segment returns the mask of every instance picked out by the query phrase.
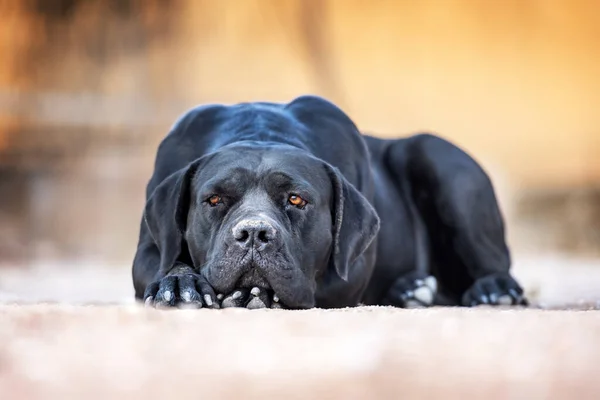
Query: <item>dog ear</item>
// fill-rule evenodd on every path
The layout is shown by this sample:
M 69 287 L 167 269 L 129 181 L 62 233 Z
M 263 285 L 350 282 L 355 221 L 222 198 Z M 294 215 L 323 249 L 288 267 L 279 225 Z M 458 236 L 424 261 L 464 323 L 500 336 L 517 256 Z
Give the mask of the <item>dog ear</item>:
M 380 220 L 374 208 L 368 201 L 351 183 L 347 181 L 338 169 L 325 163 L 332 182 L 334 199 L 332 212 L 333 230 L 333 246 L 331 260 L 336 273 L 347 282 L 350 268 L 355 261 L 371 244 L 379 230 Z
M 193 178 L 198 169 L 204 162 L 205 157 L 191 163 L 167 177 L 156 187 L 146 203 L 144 211 L 144 219 L 155 243 L 159 250 L 161 259 L 159 271 L 166 272 L 171 268 L 180 255 L 183 247 L 184 234 L 186 230 L 188 213 L 191 199 L 191 186 Z

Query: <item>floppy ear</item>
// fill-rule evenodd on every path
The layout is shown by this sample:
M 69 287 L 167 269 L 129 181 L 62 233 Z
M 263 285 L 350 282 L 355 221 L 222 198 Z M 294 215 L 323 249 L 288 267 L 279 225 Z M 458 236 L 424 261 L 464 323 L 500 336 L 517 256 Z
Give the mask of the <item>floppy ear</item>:
M 186 229 L 187 219 L 191 197 L 191 182 L 200 165 L 203 164 L 203 159 L 198 159 L 187 166 L 173 173 L 158 185 L 146 203 L 144 211 L 144 219 L 152 237 L 159 250 L 161 259 L 159 271 L 166 272 L 171 268 L 181 253 L 183 244 L 183 235 Z
M 325 164 L 331 179 L 334 191 L 334 200 L 332 213 L 333 227 L 333 246 L 331 261 L 337 273 L 343 280 L 347 281 L 350 268 L 357 258 L 369 247 L 379 230 L 380 220 L 375 210 L 364 196 L 349 182 L 343 176 L 337 168 Z

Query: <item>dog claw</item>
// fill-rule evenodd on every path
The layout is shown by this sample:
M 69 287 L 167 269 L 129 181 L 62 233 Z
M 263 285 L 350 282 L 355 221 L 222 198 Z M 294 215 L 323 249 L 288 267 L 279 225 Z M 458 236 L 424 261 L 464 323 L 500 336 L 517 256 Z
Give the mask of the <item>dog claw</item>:
M 188 291 L 186 291 L 181 294 L 182 301 L 183 300 L 185 302 L 190 302 L 191 300 L 191 293 Z
M 210 295 L 206 294 L 205 296 L 204 294 L 204 300 L 207 306 L 209 306 L 209 307 L 213 305 L 213 303 L 212 299 Z
M 258 297 L 260 293 L 260 289 L 258 287 L 254 287 L 253 289 L 252 287 L 251 293 L 250 291 L 251 295 L 252 295 L 256 297 L 257 295 Z
M 149 296 L 145 301 L 144 303 L 145 307 L 151 307 L 153 306 L 153 302 L 154 298 L 153 296 Z
M 241 297 L 242 296 L 242 292 L 241 291 L 237 291 L 233 293 L 232 298 L 233 299 L 237 299 Z
M 221 294 L 217 294 L 217 298 L 218 300 L 222 300 L 224 296 L 224 295 L 220 293 Z
M 169 302 L 171 300 L 172 294 L 171 292 L 167 290 L 167 291 L 164 292 L 163 297 L 166 302 Z
M 279 298 L 276 294 L 274 295 L 273 296 L 273 302 L 277 303 L 279 302 Z
M 521 298 L 521 294 L 520 296 L 515 289 L 509 289 L 509 293 L 514 299 L 516 304 L 517 303 L 518 303 Z
M 491 293 L 489 296 L 489 300 L 491 304 L 497 304 L 498 300 L 498 295 L 495 293 Z

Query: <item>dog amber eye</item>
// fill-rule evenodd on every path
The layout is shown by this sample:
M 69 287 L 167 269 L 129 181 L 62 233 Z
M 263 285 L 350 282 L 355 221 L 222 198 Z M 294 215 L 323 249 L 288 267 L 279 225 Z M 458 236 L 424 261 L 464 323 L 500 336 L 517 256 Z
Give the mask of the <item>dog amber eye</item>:
M 212 195 L 209 199 L 208 197 L 208 202 L 211 206 L 215 206 L 221 203 L 222 203 L 222 199 L 220 196 L 216 195 Z
M 297 195 L 293 194 L 289 196 L 288 201 L 290 204 L 295 206 L 299 208 L 302 208 L 306 206 L 307 202 L 301 197 Z

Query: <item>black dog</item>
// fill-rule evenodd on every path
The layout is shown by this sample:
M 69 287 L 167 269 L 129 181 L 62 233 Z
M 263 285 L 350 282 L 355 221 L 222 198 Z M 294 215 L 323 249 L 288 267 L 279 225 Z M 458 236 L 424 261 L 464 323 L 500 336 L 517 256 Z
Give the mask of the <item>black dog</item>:
M 399 140 L 381 140 L 361 134 L 347 115 L 331 103 L 319 97 L 305 96 L 286 104 L 257 103 L 200 106 L 186 113 L 174 126 L 158 148 L 154 173 L 147 187 L 147 201 L 132 273 L 136 296 L 150 305 L 169 306 L 325 308 L 380 304 L 407 307 L 432 305 L 525 304 L 522 289 L 509 273 L 510 254 L 504 239 L 504 224 L 490 179 L 478 164 L 460 149 L 435 135 L 422 134 Z

